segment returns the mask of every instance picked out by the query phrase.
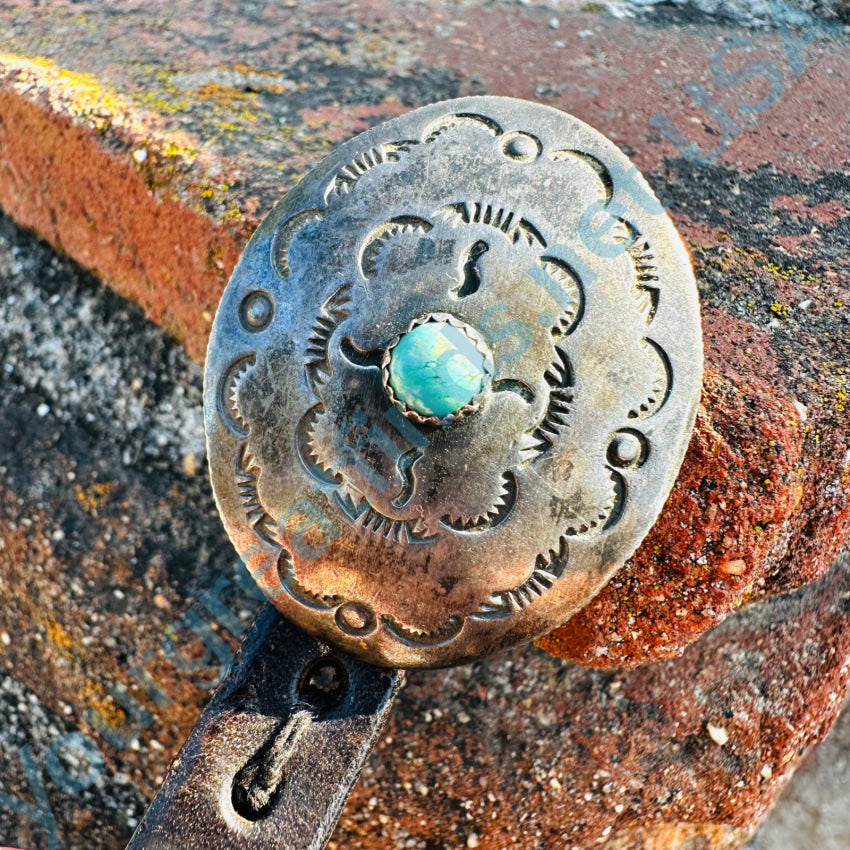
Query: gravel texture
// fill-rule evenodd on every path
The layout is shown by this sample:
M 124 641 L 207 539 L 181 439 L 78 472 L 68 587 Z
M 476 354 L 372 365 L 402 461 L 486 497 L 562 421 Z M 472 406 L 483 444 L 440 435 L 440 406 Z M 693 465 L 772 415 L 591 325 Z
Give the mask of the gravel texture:
M 61 736 L 78 731 L 66 715 L 58 715 L 44 707 L 36 695 L 12 675 L 3 671 L 0 675 L 0 789 L 31 804 L 35 799 L 20 751 L 27 747 L 35 764 L 57 826 L 73 822 L 86 834 L 89 849 L 115 846 L 116 836 L 128 836 L 140 819 L 147 805 L 145 797 L 134 785 L 126 773 L 108 767 L 93 785 L 81 791 L 71 790 L 57 783 L 46 768 L 46 757 L 51 745 Z M 0 808 L 0 840 L 28 850 L 40 850 L 46 846 L 47 830 L 5 808 Z M 72 762 L 60 754 L 60 762 L 73 778 L 83 781 L 89 772 L 85 762 Z M 56 828 L 60 839 L 67 830 Z M 50 819 L 42 808 L 47 823 Z
M 206 479 L 201 402 L 201 370 L 172 339 L 131 305 L 3 216 L 0 220 L 0 543 L 0 790 L 33 801 L 18 748 L 29 745 L 66 846 L 123 847 L 147 804 L 154 775 L 145 777 L 132 759 L 154 754 L 160 777 L 169 757 L 163 748 L 176 748 L 209 691 L 190 688 L 191 700 L 178 705 L 143 743 L 134 742 L 119 761 L 113 759 L 95 785 L 79 794 L 61 789 L 45 771 L 45 754 L 56 736 L 78 729 L 110 752 L 82 714 L 94 705 L 120 727 L 120 716 L 105 693 L 114 681 L 128 682 L 126 668 L 141 655 L 144 641 L 182 613 L 222 573 L 232 572 L 235 559 L 219 523 Z M 33 850 L 45 847 L 46 831 L 0 808 L 0 841 Z M 241 596 L 235 609 L 247 623 L 257 603 Z
M 636 17 L 651 21 L 654 15 L 665 19 L 679 11 L 704 16 L 706 20 L 719 19 L 755 28 L 776 26 L 769 0 L 613 0 L 604 4 L 611 14 L 618 16 Z M 816 15 L 826 20 L 849 24 L 850 20 L 850 5 L 844 0 L 796 0 L 783 4 L 790 23 L 804 23 L 810 20 L 806 15 Z

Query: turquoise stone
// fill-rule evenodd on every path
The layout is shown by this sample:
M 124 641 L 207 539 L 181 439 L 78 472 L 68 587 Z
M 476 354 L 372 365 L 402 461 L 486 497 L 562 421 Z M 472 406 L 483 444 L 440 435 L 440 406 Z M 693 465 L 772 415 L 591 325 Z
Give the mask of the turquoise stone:
M 430 321 L 413 328 L 402 337 L 390 353 L 389 370 L 389 382 L 395 395 L 408 408 L 424 416 L 432 416 L 442 419 L 456 413 L 476 399 L 483 392 L 490 374 L 486 358 L 463 331 L 444 321 Z

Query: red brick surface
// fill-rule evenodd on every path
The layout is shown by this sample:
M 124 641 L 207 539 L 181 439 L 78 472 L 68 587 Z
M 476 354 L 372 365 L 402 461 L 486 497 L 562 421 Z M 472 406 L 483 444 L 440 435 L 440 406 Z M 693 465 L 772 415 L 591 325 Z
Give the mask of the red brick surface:
M 445 674 L 416 674 L 389 733 L 396 743 L 381 751 L 343 819 L 340 846 L 396 847 L 407 833 L 425 847 L 461 846 L 473 830 L 483 846 L 564 847 L 575 825 L 578 847 L 604 838 L 610 847 L 737 847 L 761 816 L 800 749 L 826 732 L 847 681 L 845 571 L 803 591 L 798 605 L 779 596 L 821 578 L 848 537 L 850 473 L 846 383 L 850 351 L 849 37 L 819 36 L 801 52 L 806 70 L 796 78 L 777 32 L 746 29 L 663 8 L 639 20 L 616 20 L 594 4 L 563 11 L 506 2 L 215 4 L 178 2 L 58 3 L 20 2 L 0 12 L 0 206 L 134 301 L 200 360 L 218 296 L 245 240 L 264 212 L 333 144 L 372 124 L 432 100 L 472 93 L 510 94 L 560 106 L 595 126 L 627 150 L 661 196 L 673 198 L 671 214 L 692 253 L 703 307 L 707 369 L 702 410 L 682 472 L 660 520 L 633 558 L 589 606 L 540 644 L 552 653 L 596 667 L 627 666 L 685 655 L 630 674 L 578 670 L 528 649 L 504 660 Z M 680 89 L 690 78 L 705 86 L 743 129 L 716 164 L 690 163 L 649 124 L 657 110 L 706 149 L 718 142 L 716 126 Z M 102 689 L 116 671 L 103 654 L 79 656 L 79 666 L 48 682 L 32 666 L 31 653 L 61 665 L 61 651 L 22 643 L 2 652 L 46 702 L 73 698 L 85 668 Z M 750 38 L 753 52 L 737 48 L 724 62 L 730 72 L 758 59 L 772 60 L 783 75 L 783 92 L 772 108 L 755 115 L 737 108 L 766 96 L 765 77 L 728 89 L 711 81 L 710 59 L 724 38 Z M 32 606 L 9 603 L 2 617 L 23 634 L 53 624 L 85 632 L 85 612 L 53 602 L 46 586 Z M 149 784 L 166 757 L 151 752 L 110 757 Z M 169 754 L 198 711 L 195 694 L 162 738 Z M 731 744 L 720 748 L 705 737 L 704 724 L 728 707 Z M 488 702 L 484 671 L 503 676 L 523 698 Z M 132 586 L 139 578 L 112 563 L 105 543 L 90 567 Z M 5 575 L 19 575 L 23 556 L 13 533 L 3 528 Z M 12 524 L 30 509 L 9 484 L 2 516 Z M 621 812 L 609 806 L 600 769 L 616 776 Z M 460 721 L 453 707 L 457 692 L 474 724 Z M 698 638 L 737 609 L 758 602 L 697 642 Z M 59 556 L 49 573 L 60 586 L 65 563 Z

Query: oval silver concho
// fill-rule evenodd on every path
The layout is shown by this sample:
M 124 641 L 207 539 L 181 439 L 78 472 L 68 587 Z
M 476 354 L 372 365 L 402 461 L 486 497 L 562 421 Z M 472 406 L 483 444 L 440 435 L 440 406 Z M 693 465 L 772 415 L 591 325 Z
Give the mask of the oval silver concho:
M 693 427 L 701 387 L 702 347 L 697 292 L 687 253 L 671 222 L 640 175 L 614 144 L 577 119 L 549 107 L 506 98 L 474 97 L 430 105 L 370 130 L 339 147 L 280 202 L 251 238 L 220 302 L 206 365 L 205 412 L 212 483 L 227 532 L 254 577 L 280 610 L 307 631 L 369 661 L 394 666 L 442 666 L 472 659 L 549 631 L 585 605 L 635 549 L 655 520 L 674 482 Z

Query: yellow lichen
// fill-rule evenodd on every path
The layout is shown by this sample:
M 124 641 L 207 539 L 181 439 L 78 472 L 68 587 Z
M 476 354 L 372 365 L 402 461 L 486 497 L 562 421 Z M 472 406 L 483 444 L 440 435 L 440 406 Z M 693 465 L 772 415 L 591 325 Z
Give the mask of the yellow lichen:
M 777 263 L 768 263 L 764 265 L 764 270 L 785 281 L 796 281 L 810 283 L 818 283 L 817 278 L 799 268 L 795 265 L 783 266 Z
M 70 635 L 64 630 L 62 626 L 54 621 L 48 621 L 46 628 L 47 639 L 65 653 L 69 653 L 74 646 L 74 642 Z
M 80 484 L 75 485 L 76 498 L 86 512 L 90 513 L 94 516 L 97 516 L 97 510 L 105 505 L 108 501 L 116 485 L 112 482 L 96 482 L 84 489 Z

